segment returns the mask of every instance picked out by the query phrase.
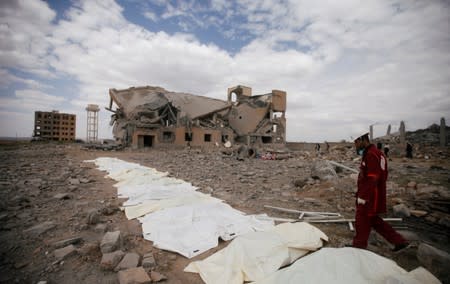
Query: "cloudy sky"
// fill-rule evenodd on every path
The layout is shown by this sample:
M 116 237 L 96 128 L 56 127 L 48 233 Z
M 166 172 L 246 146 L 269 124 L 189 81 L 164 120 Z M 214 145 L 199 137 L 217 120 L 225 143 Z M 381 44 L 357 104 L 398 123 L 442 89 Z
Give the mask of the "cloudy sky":
M 287 141 L 332 141 L 347 140 L 374 125 L 375 136 L 383 135 L 390 123 L 395 131 L 403 119 L 408 131 L 427 127 L 445 117 L 448 126 L 450 118 L 450 1 L 428 0 L 372 0 L 307 1 L 299 0 L 173 0 L 74 0 L 70 1 L 2 0 L 0 4 L 0 136 L 32 136 L 35 110 L 77 113 L 77 138 L 86 138 L 86 104 L 95 103 L 101 106 L 99 138 L 111 138 L 113 133 L 109 124 L 110 113 L 103 108 L 109 105 L 108 88 L 124 89 L 133 86 L 160 86 L 168 90 L 226 99 L 226 88 L 237 85 L 251 86 L 254 94 L 263 94 L 277 88 L 288 93 L 287 126 Z

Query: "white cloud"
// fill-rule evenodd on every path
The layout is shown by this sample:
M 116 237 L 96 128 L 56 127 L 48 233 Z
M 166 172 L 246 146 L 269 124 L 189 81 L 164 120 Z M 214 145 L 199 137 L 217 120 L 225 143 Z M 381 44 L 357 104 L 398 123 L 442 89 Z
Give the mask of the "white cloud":
M 42 83 L 42 82 L 30 79 L 26 79 L 16 76 L 5 69 L 0 69 L 0 89 L 9 87 L 12 84 L 16 83 L 20 83 L 24 84 L 28 87 L 38 89 L 48 89 L 52 88 L 52 86 Z
M 65 101 L 65 98 L 56 96 L 49 95 L 40 91 L 28 89 L 24 90 L 15 90 L 15 98 L 0 97 L 0 109 L 12 109 L 21 111 L 25 111 L 42 110 L 44 111 L 58 107 L 61 103 Z
M 145 11 L 143 14 L 145 18 L 152 20 L 150 21 L 156 22 L 158 20 L 158 16 L 153 12 L 149 11 Z
M 52 28 L 51 23 L 56 16 L 55 12 L 49 8 L 47 3 L 39 1 L 33 1 L 19 0 L 17 1 L 0 1 L 0 66 L 3 68 L 16 68 L 28 72 L 45 76 L 52 76 L 52 73 L 47 69 L 46 58 L 49 45 L 47 38 Z
M 327 1 L 327 3 L 314 1 L 234 1 L 213 0 L 208 7 L 193 1 L 182 1 L 178 6 L 169 4 L 165 1 L 151 1 L 166 8 L 160 19 L 177 19 L 189 32 L 193 27 L 224 26 L 228 28 L 218 30 L 231 38 L 248 37 L 253 39 L 235 54 L 231 54 L 216 45 L 202 43 L 195 34 L 186 32 L 170 35 L 164 32 L 150 31 L 126 21 L 122 13 L 124 9 L 112 1 L 76 1 L 64 20 L 52 24 L 55 15 L 45 3 L 34 1 L 31 6 L 18 4 L 1 12 L 0 37 L 0 71 L 11 68 L 53 75 L 62 72 L 75 80 L 79 95 L 70 99 L 71 109 L 82 117 L 85 104 L 96 103 L 102 107 L 109 103 L 108 89 L 147 85 L 157 85 L 173 91 L 187 92 L 226 99 L 226 87 L 239 84 L 252 86 L 254 94 L 266 93 L 275 88 L 288 91 L 288 140 L 316 141 L 345 139 L 362 131 L 375 122 L 397 124 L 404 119 L 409 127 L 421 128 L 450 114 L 450 36 L 448 29 L 450 11 L 448 3 L 437 1 L 396 2 L 392 1 Z M 0 84 L 8 85 L 14 82 L 33 84 L 6 71 L 6 78 L 0 79 Z M 16 103 L 22 100 L 33 100 L 31 93 L 24 98 L 20 90 L 15 99 L 2 98 L 4 103 Z M 14 17 L 12 26 L 5 25 L 2 18 L 11 19 L 16 9 L 18 14 L 31 17 Z M 54 106 L 62 103 L 56 97 L 44 97 Z M 148 11 L 147 17 L 155 21 L 157 16 Z M 103 120 L 107 120 L 108 114 L 104 111 Z M 41 15 L 29 11 L 44 11 Z M 221 12 L 219 17 L 210 11 Z

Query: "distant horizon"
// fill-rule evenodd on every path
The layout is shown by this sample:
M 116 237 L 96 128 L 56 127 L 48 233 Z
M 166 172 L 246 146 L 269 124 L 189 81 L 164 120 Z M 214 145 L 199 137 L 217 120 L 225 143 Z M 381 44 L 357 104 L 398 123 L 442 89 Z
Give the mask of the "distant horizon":
M 340 143 L 343 141 L 348 142 L 352 142 L 353 139 L 348 140 L 350 139 L 341 139 L 337 141 L 332 140 L 314 141 L 288 141 L 287 139 L 286 143 L 322 143 L 326 142 L 333 143 Z M 31 136 L 0 136 L 0 140 L 9 140 L 7 141 L 16 140 L 31 140 L 35 137 Z M 438 123 L 433 123 L 428 126 L 424 128 L 418 128 L 414 130 L 407 130 L 406 133 L 411 132 L 416 132 L 416 131 L 429 129 L 432 125 L 435 125 L 440 126 L 440 122 Z M 75 140 L 81 140 L 85 142 L 86 141 L 86 137 L 76 137 Z M 98 138 L 98 141 L 105 140 L 114 140 L 114 138 Z M 386 134 L 382 135 L 379 135 L 374 137 L 373 139 L 376 139 L 385 136 Z M 446 128 L 450 128 L 450 125 L 447 125 L 447 120 L 445 123 Z M 391 135 L 392 134 L 398 133 L 398 131 L 391 131 Z M 369 130 L 366 131 L 369 132 Z

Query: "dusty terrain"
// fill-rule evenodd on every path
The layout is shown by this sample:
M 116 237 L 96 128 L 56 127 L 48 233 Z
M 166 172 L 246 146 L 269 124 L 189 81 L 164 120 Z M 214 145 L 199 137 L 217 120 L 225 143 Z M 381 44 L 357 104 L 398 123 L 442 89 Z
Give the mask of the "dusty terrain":
M 106 231 L 120 230 L 123 237 L 123 251 L 135 252 L 141 256 L 152 252 L 157 265 L 151 269 L 167 276 L 165 283 L 203 283 L 198 275 L 183 272 L 184 267 L 192 260 L 202 259 L 226 246 L 228 242 L 221 242 L 218 247 L 190 260 L 177 254 L 152 247 L 152 243 L 142 238 L 140 224 L 135 220 L 128 221 L 119 208 L 123 200 L 117 199 L 113 180 L 104 178 L 105 173 L 96 169 L 94 164 L 82 162 L 100 157 L 115 157 L 168 172 L 173 176 L 191 182 L 203 192 L 222 199 L 235 208 L 250 214 L 263 213 L 276 217 L 296 219 L 298 215 L 265 208 L 264 204 L 297 210 L 338 212 L 353 219 L 355 179 L 349 171 L 336 168 L 337 177 L 321 177 L 314 173 L 316 167 L 324 160 L 332 160 L 353 168 L 358 168 L 358 158 L 349 145 L 333 145 L 328 152 L 319 154 L 306 150 L 285 150 L 279 154 L 280 160 L 265 160 L 254 158 L 239 160 L 229 149 L 217 148 L 208 150 L 194 149 L 163 150 L 151 149 L 139 151 L 107 151 L 86 149 L 80 144 L 4 143 L 0 147 L 0 283 L 37 283 L 42 280 L 51 283 L 118 283 L 117 272 L 104 270 L 100 268 L 101 253 L 98 245 Z M 403 159 L 401 151 L 389 161 L 390 174 L 388 185 L 388 217 L 394 217 L 391 206 L 402 203 L 413 213 L 402 222 L 391 223 L 412 241 L 412 247 L 399 254 L 392 254 L 390 245 L 374 233 L 370 240 L 369 250 L 392 259 L 405 269 L 410 270 L 422 264 L 417 257 L 417 247 L 423 242 L 450 253 L 449 237 L 450 219 L 450 149 L 421 148 L 414 159 Z M 325 246 L 340 247 L 350 242 L 353 235 L 347 224 L 323 224 L 314 224 L 326 233 L 331 240 Z M 68 240 L 75 248 L 74 252 L 61 259 L 55 258 L 55 251 L 65 245 L 57 242 Z M 448 271 L 446 276 L 438 275 L 445 283 L 448 278 Z

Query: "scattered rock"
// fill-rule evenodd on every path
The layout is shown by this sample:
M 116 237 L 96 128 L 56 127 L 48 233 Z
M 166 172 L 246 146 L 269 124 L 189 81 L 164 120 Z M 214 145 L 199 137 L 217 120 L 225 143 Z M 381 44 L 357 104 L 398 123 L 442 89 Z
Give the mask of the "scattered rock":
M 400 204 L 393 206 L 393 210 L 394 216 L 401 217 L 409 217 L 410 215 L 410 211 L 406 205 L 404 204 Z
M 325 161 L 319 160 L 321 161 L 316 161 L 312 166 L 311 171 L 311 175 L 314 179 L 327 180 L 333 179 L 337 177 L 337 174 L 333 166 L 328 163 L 329 162 Z
M 416 217 L 422 217 L 428 214 L 428 212 L 423 210 L 410 210 L 410 214 Z
M 65 200 L 70 199 L 72 198 L 72 195 L 69 193 L 59 193 L 53 196 L 56 199 L 67 199 Z
M 115 271 L 125 270 L 131 268 L 137 267 L 139 264 L 140 258 L 139 254 L 135 253 L 127 253 L 122 259 L 119 264 L 115 267 Z
M 95 228 L 94 229 L 95 232 L 100 233 L 105 233 L 107 231 L 108 225 L 104 223 L 100 223 L 102 224 L 97 224 Z
M 100 254 L 99 246 L 98 243 L 87 243 L 80 248 L 78 252 L 82 255 L 87 257 L 95 255 Z
M 117 266 L 124 256 L 125 254 L 122 250 L 118 250 L 113 252 L 103 254 L 100 265 L 102 269 L 108 270 L 112 270 Z
M 81 242 L 82 240 L 82 238 L 80 237 L 76 237 L 72 238 L 59 241 L 53 244 L 53 245 L 55 248 L 59 248 L 67 246 L 71 244 L 76 244 Z
M 121 236 L 120 231 L 116 231 L 114 232 L 107 232 L 104 236 L 101 242 L 100 247 L 102 253 L 105 253 L 112 252 L 117 249 L 120 248 L 121 244 Z
M 155 267 L 156 267 L 156 262 L 153 253 L 148 253 L 143 256 L 142 265 L 146 270 L 149 270 Z
M 308 183 L 303 179 L 297 179 L 293 181 L 294 186 L 298 188 L 302 188 Z
M 24 230 L 24 233 L 31 235 L 33 237 L 37 237 L 42 234 L 56 227 L 56 226 L 57 225 L 50 221 L 48 221 L 34 226 L 28 229 Z
M 69 180 L 69 184 L 74 185 L 78 185 L 80 184 L 80 180 L 76 178 L 70 178 Z
M 110 204 L 107 205 L 101 209 L 101 213 L 104 215 L 111 215 L 120 210 L 119 209 L 119 208 Z
M 59 249 L 58 249 L 54 251 L 54 255 L 57 260 L 63 260 L 68 257 L 74 254 L 76 254 L 76 248 L 72 245 L 70 245 L 63 248 Z
M 150 273 L 150 277 L 153 283 L 154 282 L 159 282 L 165 280 L 167 280 L 167 277 L 164 275 L 160 273 L 155 271 L 151 271 Z
M 147 273 L 142 267 L 138 267 L 136 268 L 132 268 L 125 270 L 119 271 L 118 274 L 118 279 L 120 284 L 144 284 L 151 283 L 152 280 Z

